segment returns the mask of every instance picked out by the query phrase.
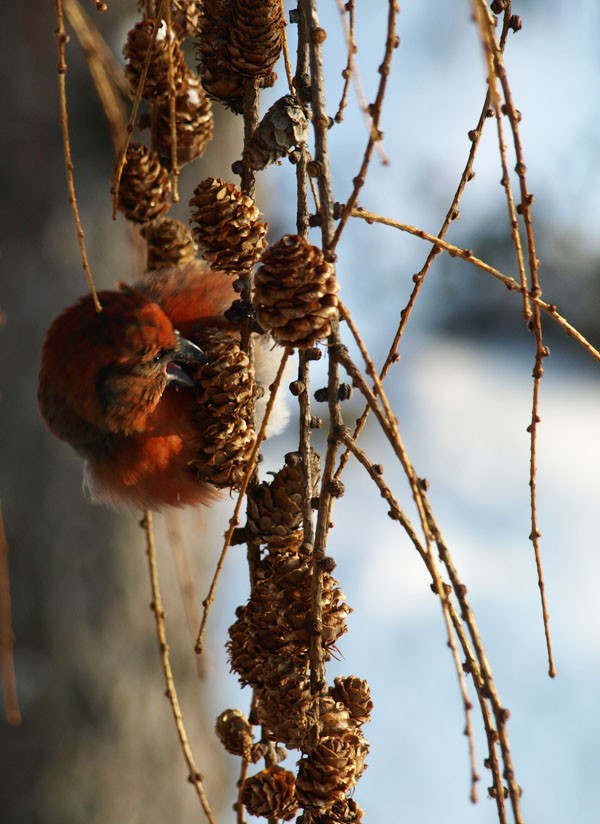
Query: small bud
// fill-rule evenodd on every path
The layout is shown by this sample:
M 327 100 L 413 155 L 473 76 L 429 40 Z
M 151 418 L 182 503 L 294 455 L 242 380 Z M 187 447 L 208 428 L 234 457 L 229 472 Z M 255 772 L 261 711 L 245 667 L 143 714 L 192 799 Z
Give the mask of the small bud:
M 522 18 L 518 15 L 511 15 L 509 22 L 509 26 L 515 33 L 520 30 L 521 30 L 522 26 Z
M 322 172 L 322 166 L 318 161 L 312 160 L 307 163 L 307 172 L 309 176 L 314 178 L 319 176 Z
M 320 45 L 326 41 L 327 35 L 326 31 L 320 27 L 316 27 L 312 29 L 310 34 L 312 43 Z
M 341 383 L 338 389 L 338 397 L 340 401 L 345 401 L 350 399 L 352 395 L 353 390 L 351 385 L 347 383 Z
M 335 498 L 339 498 L 343 496 L 345 491 L 344 484 L 338 479 L 332 478 L 328 485 L 328 489 L 331 495 Z

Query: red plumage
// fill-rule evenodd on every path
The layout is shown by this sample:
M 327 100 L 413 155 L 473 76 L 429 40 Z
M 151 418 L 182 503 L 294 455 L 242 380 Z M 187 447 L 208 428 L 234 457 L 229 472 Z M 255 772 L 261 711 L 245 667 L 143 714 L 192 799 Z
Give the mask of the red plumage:
M 43 347 L 38 396 L 42 417 L 55 436 L 71 445 L 86 460 L 86 483 L 95 498 L 115 506 L 131 505 L 143 508 L 209 503 L 219 495 L 214 487 L 199 480 L 196 466 L 199 435 L 194 418 L 195 392 L 184 366 L 202 360 L 202 352 L 191 344 L 203 327 L 229 327 L 223 314 L 236 297 L 229 276 L 211 270 L 198 260 L 185 266 L 153 273 L 133 288 L 122 285 L 118 291 L 99 292 L 102 311 L 97 312 L 90 296 L 83 297 L 59 316 L 50 327 Z

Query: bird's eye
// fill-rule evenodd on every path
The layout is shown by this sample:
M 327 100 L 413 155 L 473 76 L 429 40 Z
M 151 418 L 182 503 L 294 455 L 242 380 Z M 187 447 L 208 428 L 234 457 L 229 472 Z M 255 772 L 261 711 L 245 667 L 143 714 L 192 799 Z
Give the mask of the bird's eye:
M 164 361 L 168 357 L 170 353 L 165 349 L 161 349 L 157 355 L 153 358 L 153 363 L 158 364 Z

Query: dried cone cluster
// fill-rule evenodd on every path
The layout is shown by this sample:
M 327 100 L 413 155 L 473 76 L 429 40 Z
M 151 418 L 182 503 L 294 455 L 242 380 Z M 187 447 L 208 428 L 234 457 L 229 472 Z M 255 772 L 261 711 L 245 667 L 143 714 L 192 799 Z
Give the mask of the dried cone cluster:
M 268 224 L 261 221 L 262 216 L 251 197 L 243 193 L 233 184 L 220 179 L 208 178 L 197 186 L 190 201 L 192 233 L 200 249 L 202 255 L 214 268 L 240 276 L 249 273 L 266 247 L 265 237 Z
M 370 719 L 372 703 L 367 682 L 354 676 L 335 678 L 334 687 L 329 689 L 328 695 L 321 699 L 320 717 L 321 723 L 321 735 L 316 745 L 303 748 L 303 756 L 299 764 L 296 786 L 297 799 L 303 808 L 315 812 L 312 821 L 353 822 L 362 820 L 362 810 L 347 798 L 348 790 L 354 786 L 365 768 L 365 760 L 369 747 L 361 729 L 362 725 Z M 328 815 L 321 819 L 322 814 Z
M 197 50 L 198 68 L 204 87 L 210 96 L 224 103 L 237 113 L 241 113 L 243 106 L 242 102 L 246 78 L 256 78 L 262 87 L 272 85 L 274 81 L 273 69 L 282 50 L 285 21 L 283 15 L 281 0 L 264 0 L 260 3 L 250 0 L 204 0 L 199 21 Z
M 186 89 L 175 98 L 175 129 L 177 165 L 181 166 L 203 155 L 213 133 L 213 118 L 211 104 L 195 75 L 190 75 Z M 166 168 L 170 168 L 172 156 L 171 112 L 168 99 L 157 105 L 153 123 L 153 140 Z
M 288 799 L 282 787 L 294 788 L 294 800 L 318 822 L 360 822 L 363 813 L 348 796 L 364 769 L 368 745 L 361 731 L 362 724 L 369 720 L 372 704 L 367 682 L 355 677 L 337 678 L 329 691 L 315 694 L 310 685 L 310 648 L 313 622 L 312 593 L 315 570 L 312 548 L 303 542 L 302 520 L 304 495 L 315 496 L 319 481 L 319 459 L 316 453 L 311 454 L 309 467 L 304 467 L 300 453 L 289 453 L 282 469 L 249 493 L 247 531 L 249 538 L 265 546 L 265 554 L 255 567 L 252 592 L 247 604 L 238 608 L 236 622 L 230 627 L 228 649 L 231 665 L 244 685 L 251 685 L 255 692 L 254 720 L 274 740 L 302 753 L 295 785 L 280 770 L 262 771 L 244 784 L 242 797 L 250 814 L 285 818 L 286 813 L 281 799 Z M 328 564 L 319 573 L 322 577 L 320 633 L 325 660 L 329 658 L 339 638 L 346 630 L 346 619 L 350 610 Z M 307 473 L 311 481 L 306 489 Z
M 236 621 L 230 629 L 229 651 L 232 668 L 238 673 L 241 683 L 259 687 L 265 691 L 260 700 L 265 713 L 270 713 L 266 706 L 271 698 L 276 703 L 281 700 L 282 691 L 289 689 L 300 697 L 300 705 L 304 703 L 310 639 L 311 615 L 311 588 L 313 579 L 312 556 L 308 547 L 291 543 L 289 547 L 270 549 L 258 566 L 255 583 L 251 597 L 246 605 L 238 608 Z M 350 611 L 337 581 L 328 573 L 324 573 L 322 607 L 322 634 L 325 657 L 329 659 L 337 641 L 346 630 L 346 618 Z M 281 719 L 277 739 L 289 746 L 298 746 L 305 735 L 290 715 Z
M 191 375 L 197 385 L 197 432 L 201 434 L 201 441 L 198 446 L 199 462 L 199 478 L 218 487 L 235 488 L 239 486 L 247 469 L 250 456 L 256 440 L 256 432 L 248 422 L 252 421 L 256 387 L 253 371 L 250 367 L 248 355 L 240 349 L 239 344 L 229 331 L 209 328 L 202 330 L 197 341 L 209 359 L 208 363 L 202 365 Z
M 277 765 L 273 765 L 262 770 L 244 781 L 241 793 L 241 799 L 248 812 L 254 816 L 260 816 L 270 820 L 274 819 L 288 821 L 295 817 L 298 807 L 298 803 L 295 796 L 295 778 L 294 774 Z
M 119 209 L 133 222 L 144 224 L 164 214 L 169 208 L 170 186 L 166 171 L 174 164 L 180 166 L 202 155 L 212 135 L 213 127 L 211 105 L 197 76 L 189 72 L 178 39 L 190 34 L 198 19 L 198 8 L 194 0 L 179 0 L 171 15 L 171 29 L 164 19 L 156 20 L 145 17 L 134 25 L 128 33 L 123 52 L 125 59 L 125 73 L 133 98 L 139 92 L 149 105 L 150 113 L 141 116 L 138 125 L 143 128 L 150 125 L 153 149 L 149 149 L 138 143 L 128 146 L 125 166 L 118 187 Z M 153 266 L 154 251 L 148 250 L 149 266 Z M 146 10 L 146 4 L 138 2 L 138 8 Z
M 119 208 L 130 221 L 141 224 L 154 220 L 166 212 L 170 207 L 169 198 L 171 189 L 168 174 L 161 164 L 157 154 L 141 143 L 131 143 L 127 151 L 125 164 L 119 185 Z
M 166 267 L 183 266 L 196 258 L 196 246 L 189 230 L 183 223 L 171 218 L 163 218 L 143 227 L 141 232 L 147 244 L 147 258 L 146 271 L 152 271 Z
M 337 315 L 337 300 L 338 284 L 333 265 L 325 260 L 322 250 L 310 244 L 299 235 L 286 235 L 263 254 L 260 267 L 256 274 L 252 300 L 260 325 L 266 330 L 271 332 L 278 343 L 289 346 L 308 347 L 316 341 L 326 338 L 331 333 L 331 322 Z
M 309 124 L 304 111 L 293 95 L 286 95 L 274 103 L 264 116 L 256 130 L 244 148 L 243 159 L 246 165 L 255 170 L 260 170 L 289 155 L 293 148 L 306 143 L 308 134 Z

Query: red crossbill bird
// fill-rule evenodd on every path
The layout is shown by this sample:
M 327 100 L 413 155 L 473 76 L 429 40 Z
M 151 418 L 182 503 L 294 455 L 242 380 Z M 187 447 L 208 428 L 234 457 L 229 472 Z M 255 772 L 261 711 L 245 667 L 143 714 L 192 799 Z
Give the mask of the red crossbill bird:
M 38 395 L 42 417 L 53 434 L 73 447 L 85 461 L 84 482 L 93 498 L 119 508 L 130 506 L 155 509 L 170 506 L 212 503 L 219 494 L 215 487 L 201 480 L 197 471 L 199 437 L 194 382 L 189 373 L 207 358 L 194 339 L 201 328 L 230 326 L 224 315 L 236 297 L 230 276 L 212 270 L 198 260 L 181 267 L 154 272 L 132 287 L 121 285 L 118 290 L 98 293 L 103 310 L 97 313 L 90 294 L 63 311 L 50 327 L 43 346 Z M 274 376 L 279 357 L 268 337 L 258 336 L 256 350 L 256 382 L 267 386 Z M 287 414 L 281 403 L 277 422 L 270 425 L 270 434 L 284 427 Z

